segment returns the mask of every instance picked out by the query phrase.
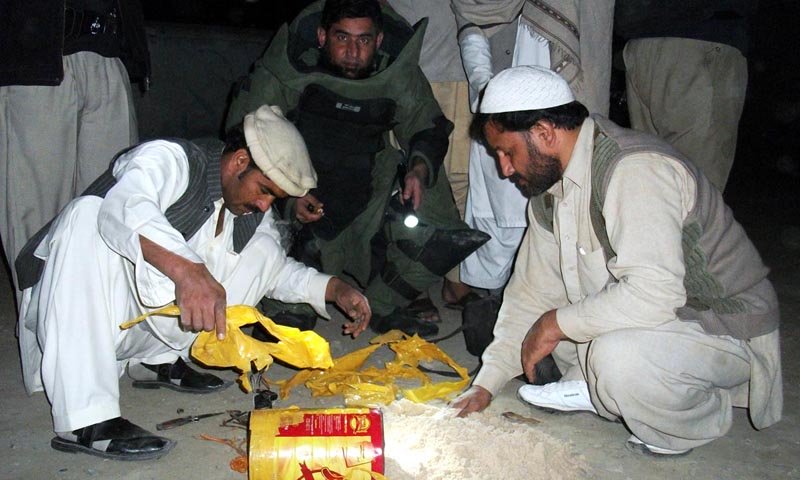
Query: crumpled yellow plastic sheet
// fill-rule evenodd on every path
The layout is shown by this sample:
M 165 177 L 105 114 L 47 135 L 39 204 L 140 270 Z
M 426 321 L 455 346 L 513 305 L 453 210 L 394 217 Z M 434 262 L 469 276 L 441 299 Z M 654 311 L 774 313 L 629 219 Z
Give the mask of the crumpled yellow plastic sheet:
M 296 328 L 278 325 L 253 307 L 242 305 L 228 307 L 226 311 L 227 325 L 227 334 L 223 340 L 218 340 L 214 331 L 199 333 L 191 349 L 192 356 L 206 366 L 221 367 L 232 367 L 240 372 L 239 380 L 244 390 L 249 393 L 252 389 L 249 377 L 252 361 L 259 372 L 273 364 L 273 357 L 299 368 L 314 369 L 328 369 L 334 365 L 331 357 L 329 344 L 325 339 L 312 331 L 301 331 Z M 255 339 L 241 331 L 242 326 L 259 323 L 278 339 L 278 343 L 262 342 Z M 165 316 L 178 316 L 180 312 L 179 307 L 173 305 L 143 315 L 119 326 L 123 329 L 127 329 L 154 315 Z
M 313 396 L 343 395 L 347 406 L 360 406 L 373 407 L 378 405 L 391 403 L 397 396 L 398 388 L 394 382 L 399 379 L 418 380 L 423 384 L 419 387 L 401 390 L 403 397 L 418 403 L 422 403 L 435 399 L 446 399 L 465 388 L 469 382 L 468 370 L 457 363 L 437 346 L 428 342 L 416 335 L 410 337 L 398 330 L 394 330 L 373 339 L 370 346 L 347 354 L 334 360 L 332 368 L 325 370 L 303 370 L 287 381 L 279 382 L 281 398 L 287 398 L 292 388 L 302 384 L 309 388 Z M 418 368 L 419 362 L 440 361 L 454 370 L 459 376 L 461 380 L 433 383 L 427 375 Z M 375 351 L 384 345 L 393 350 L 396 356 L 381 369 L 374 367 L 362 368 L 368 357 Z

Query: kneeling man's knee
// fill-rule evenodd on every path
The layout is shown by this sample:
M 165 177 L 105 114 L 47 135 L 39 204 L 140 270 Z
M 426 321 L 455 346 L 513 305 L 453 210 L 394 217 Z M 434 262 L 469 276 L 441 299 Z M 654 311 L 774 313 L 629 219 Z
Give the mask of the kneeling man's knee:
M 588 352 L 587 365 L 588 369 L 587 374 L 590 379 L 591 389 L 605 408 L 614 415 L 621 416 L 625 415 L 626 406 L 640 401 L 635 398 L 640 394 L 642 390 L 651 388 L 652 372 L 650 362 L 633 332 L 619 331 L 603 335 L 593 340 Z
M 645 363 L 635 336 L 624 331 L 619 331 L 602 335 L 593 340 L 589 348 L 587 361 L 589 370 L 595 378 L 603 377 L 608 382 L 621 383 L 623 387 L 632 379 L 636 379 L 642 375 L 642 368 Z

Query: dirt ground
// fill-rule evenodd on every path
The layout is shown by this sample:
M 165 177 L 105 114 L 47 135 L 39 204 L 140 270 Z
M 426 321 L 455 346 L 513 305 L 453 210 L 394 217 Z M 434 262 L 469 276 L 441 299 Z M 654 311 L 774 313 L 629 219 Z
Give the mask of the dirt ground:
M 781 423 L 762 431 L 753 430 L 744 410 L 736 409 L 734 425 L 728 435 L 679 459 L 655 460 L 631 453 L 623 447 L 629 434 L 621 425 L 608 423 L 590 414 L 560 416 L 531 411 L 514 398 L 518 383 L 512 382 L 492 404 L 488 414 L 496 415 L 509 410 L 543 420 L 534 428 L 565 446 L 586 469 L 586 477 L 602 479 L 677 478 L 708 479 L 767 479 L 800 478 L 800 386 L 800 259 L 800 229 L 791 217 L 781 214 L 786 209 L 766 208 L 764 197 L 759 200 L 733 202 L 736 214 L 758 245 L 772 274 L 781 301 L 784 386 L 784 414 Z M 156 461 L 131 463 L 107 461 L 88 456 L 63 453 L 51 449 L 52 425 L 47 399 L 41 392 L 29 397 L 23 389 L 14 329 L 15 319 L 14 306 L 7 273 L 0 273 L 0 361 L 4 367 L 0 372 L 0 389 L 3 393 L 0 423 L 3 439 L 0 445 L 0 479 L 74 479 L 97 478 L 139 479 L 167 479 L 198 475 L 211 479 L 244 479 L 244 475 L 231 471 L 227 463 L 236 455 L 229 447 L 198 439 L 200 434 L 243 438 L 243 434 L 221 427 L 215 418 L 166 432 L 178 445 L 165 457 Z M 250 409 L 253 398 L 234 387 L 217 394 L 195 396 L 162 390 L 149 391 L 133 389 L 128 378 L 122 377 L 121 382 L 121 405 L 124 416 L 145 428 L 154 429 L 156 423 L 185 414 L 195 414 L 231 409 Z M 336 313 L 333 322 L 320 321 L 318 331 L 330 341 L 333 355 L 337 356 L 366 344 L 369 333 L 355 341 L 340 335 L 341 317 Z M 299 388 L 288 400 L 279 402 L 276 406 L 298 405 L 304 407 L 341 406 L 341 398 L 312 399 L 304 388 Z M 441 343 L 441 348 L 470 370 L 477 365 L 476 359 L 466 352 L 462 336 L 458 335 Z M 442 332 L 449 332 L 460 324 L 460 314 L 443 308 Z M 281 380 L 292 374 L 291 369 L 273 364 L 266 377 Z M 434 302 L 442 305 L 436 285 L 431 291 Z M 522 456 L 526 455 L 526 445 L 512 445 Z M 221 376 L 234 379 L 234 372 L 222 371 Z M 537 471 L 537 465 L 532 460 L 530 470 Z M 387 456 L 391 454 L 391 445 L 387 445 Z

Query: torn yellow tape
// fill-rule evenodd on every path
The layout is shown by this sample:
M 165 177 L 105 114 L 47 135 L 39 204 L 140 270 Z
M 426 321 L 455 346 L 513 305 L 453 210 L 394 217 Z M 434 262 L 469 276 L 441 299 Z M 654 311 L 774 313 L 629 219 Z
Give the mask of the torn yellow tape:
M 410 337 L 399 331 L 391 331 L 372 340 L 372 345 L 335 359 L 331 368 L 326 370 L 306 370 L 299 372 L 287 381 L 279 382 L 281 398 L 287 398 L 291 390 L 298 385 L 303 384 L 310 390 L 313 396 L 325 396 L 343 394 L 347 406 L 374 406 L 391 403 L 396 397 L 398 389 L 395 385 L 396 379 L 415 380 L 423 384 L 419 387 L 401 390 L 402 395 L 409 400 L 421 403 L 436 399 L 445 399 L 465 388 L 469 382 L 468 372 L 438 347 L 417 336 Z M 432 383 L 429 377 L 418 368 L 421 361 L 425 362 L 438 361 L 452 368 L 462 379 L 455 381 Z M 385 344 L 394 351 L 396 356 L 381 369 L 374 367 L 362 368 L 370 355 Z

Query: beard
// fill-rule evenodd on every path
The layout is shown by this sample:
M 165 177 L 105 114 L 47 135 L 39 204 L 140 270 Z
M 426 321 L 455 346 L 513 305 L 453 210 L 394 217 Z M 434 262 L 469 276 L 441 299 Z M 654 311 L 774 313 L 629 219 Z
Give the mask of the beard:
M 528 133 L 525 138 L 529 157 L 529 161 L 524 172 L 519 172 L 512 174 L 509 178 L 517 187 L 526 198 L 538 196 L 546 191 L 561 179 L 562 175 L 561 163 L 556 157 L 548 155 L 543 155 L 539 149 L 534 145 Z
M 372 61 L 362 66 L 348 65 L 340 65 L 335 63 L 330 55 L 327 46 L 323 46 L 320 50 L 321 55 L 319 61 L 319 66 L 335 76 L 351 79 L 363 79 L 369 77 L 374 69 Z

